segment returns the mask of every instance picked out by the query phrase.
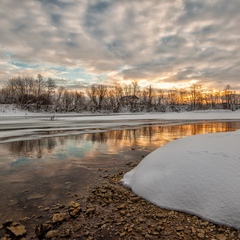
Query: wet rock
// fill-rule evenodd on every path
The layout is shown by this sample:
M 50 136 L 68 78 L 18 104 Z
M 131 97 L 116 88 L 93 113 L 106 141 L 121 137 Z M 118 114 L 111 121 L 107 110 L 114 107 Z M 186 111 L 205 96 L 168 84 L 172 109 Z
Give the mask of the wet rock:
M 18 238 L 20 237 L 24 237 L 27 233 L 27 232 L 24 225 L 18 224 L 13 224 L 15 225 L 11 225 L 7 227 L 6 226 L 6 231 L 11 235 Z
M 54 214 L 52 218 L 52 221 L 55 225 L 55 223 L 59 223 L 64 221 L 68 218 L 67 217 L 66 213 L 57 213 L 55 214 Z

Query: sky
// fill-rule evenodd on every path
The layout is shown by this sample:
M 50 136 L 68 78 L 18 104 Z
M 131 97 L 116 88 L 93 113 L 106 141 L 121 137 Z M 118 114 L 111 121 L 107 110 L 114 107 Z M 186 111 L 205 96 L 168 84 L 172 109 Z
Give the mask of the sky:
M 151 85 L 156 88 L 185 88 L 195 83 L 209 89 L 224 89 L 228 83 L 232 89 L 240 90 L 240 30 L 239 26 L 240 18 L 240 0 L 174 0 L 170 1 L 162 0 L 34 0 L 0 0 L 0 24 L 1 28 L 0 41 L 0 85 L 4 84 L 7 80 L 18 75 L 34 76 L 38 74 L 55 79 L 58 84 L 70 89 L 85 88 L 92 84 L 103 84 L 110 85 L 114 83 L 128 84 L 136 80 L 142 88 Z

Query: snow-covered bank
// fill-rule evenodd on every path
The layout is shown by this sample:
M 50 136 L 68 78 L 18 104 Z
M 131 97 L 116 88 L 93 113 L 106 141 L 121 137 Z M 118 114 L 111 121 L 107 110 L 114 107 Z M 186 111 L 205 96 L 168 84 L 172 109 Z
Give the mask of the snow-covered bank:
M 234 227 L 240 230 L 240 192 L 239 188 L 240 182 L 240 151 L 239 147 L 240 131 L 235 132 L 219 133 L 193 136 L 180 139 L 167 144 L 151 153 L 135 168 L 126 174 L 123 179 L 123 184 L 132 189 L 138 195 L 158 206 L 168 209 L 177 210 L 194 214 L 210 221 Z
M 131 114 L 127 113 L 123 114 L 88 114 L 90 113 L 78 114 L 74 113 L 70 114 L 60 114 L 38 113 L 23 112 L 10 108 L 8 109 L 3 109 L 0 113 L 0 143 L 12 141 L 16 141 L 30 139 L 34 139 L 46 137 L 89 133 L 124 128 L 135 127 L 144 124 L 174 124 L 189 121 L 194 121 L 214 120 L 218 121 L 225 120 L 233 120 L 240 121 L 240 111 L 233 112 L 228 110 L 223 110 L 199 111 L 175 113 L 137 113 Z M 54 116 L 53 120 L 50 119 Z

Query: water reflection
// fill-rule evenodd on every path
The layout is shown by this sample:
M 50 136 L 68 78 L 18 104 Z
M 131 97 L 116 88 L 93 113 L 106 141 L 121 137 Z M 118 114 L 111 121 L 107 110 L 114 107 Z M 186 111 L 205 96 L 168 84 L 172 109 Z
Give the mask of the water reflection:
M 3 219 L 9 219 L 9 216 L 21 218 L 33 214 L 39 205 L 50 206 L 57 203 L 66 201 L 71 196 L 67 195 L 69 190 L 83 193 L 85 187 L 94 182 L 99 181 L 99 168 L 103 168 L 113 173 L 117 171 L 126 169 L 125 163 L 130 162 L 138 163 L 146 155 L 157 148 L 169 142 L 181 137 L 199 134 L 228 131 L 233 131 L 240 128 L 240 122 L 214 123 L 205 122 L 200 124 L 188 124 L 177 126 L 146 126 L 128 130 L 122 130 L 72 136 L 49 138 L 45 138 L 38 140 L 31 140 L 1 144 L 0 151 L 0 211 Z
M 9 152 L 23 157 L 34 158 L 43 158 L 54 152 L 56 148 L 62 147 L 64 148 L 68 147 L 68 152 L 71 156 L 78 157 L 83 155 L 85 150 L 86 151 L 93 149 L 96 144 L 107 144 L 109 149 L 117 149 L 122 146 L 129 146 L 137 145 L 142 146 L 147 146 L 151 143 L 155 144 L 156 147 L 160 146 L 165 143 L 181 137 L 200 134 L 229 131 L 233 131 L 240 128 L 240 123 L 232 122 L 225 122 L 209 123 L 205 123 L 170 126 L 147 126 L 135 129 L 127 130 L 121 130 L 106 132 L 102 132 L 91 134 L 80 135 L 50 138 L 45 138 L 38 140 L 29 140 L 3 144 Z M 64 158 L 62 153 L 58 155 L 60 160 Z

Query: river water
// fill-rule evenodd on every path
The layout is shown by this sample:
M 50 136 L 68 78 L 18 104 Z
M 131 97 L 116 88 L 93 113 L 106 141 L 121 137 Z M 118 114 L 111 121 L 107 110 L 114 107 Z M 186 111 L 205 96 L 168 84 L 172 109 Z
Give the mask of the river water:
M 131 163 L 136 164 L 140 162 L 142 158 L 157 148 L 169 142 L 179 138 L 192 135 L 228 131 L 233 131 L 240 128 L 240 122 L 204 122 L 200 123 L 169 126 L 151 125 L 153 126 L 141 126 L 134 129 L 113 131 L 64 137 L 45 138 L 38 140 L 33 140 L 5 143 L 0 145 L 0 209 L 1 217 L 0 222 L 10 219 L 19 220 L 25 217 L 38 218 L 38 209 L 50 207 L 56 204 L 65 204 L 74 197 L 85 197 L 87 187 L 104 182 L 108 174 L 113 174 L 128 169 L 127 164 Z

